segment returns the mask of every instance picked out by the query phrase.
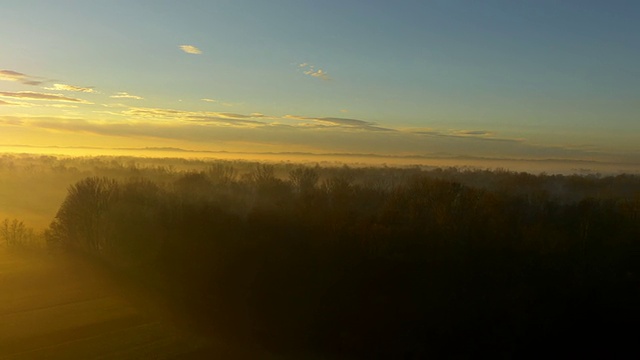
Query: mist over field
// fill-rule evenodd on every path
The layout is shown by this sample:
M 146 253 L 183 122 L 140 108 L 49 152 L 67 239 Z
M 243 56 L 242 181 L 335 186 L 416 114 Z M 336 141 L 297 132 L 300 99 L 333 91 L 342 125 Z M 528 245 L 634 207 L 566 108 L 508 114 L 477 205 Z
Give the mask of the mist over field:
M 4 155 L 0 158 L 0 270 L 3 299 L 0 317 L 20 327 L 0 326 L 0 357 L 29 358 L 41 353 L 62 359 L 109 347 L 106 357 L 196 358 L 224 354 L 238 358 L 424 358 L 430 356 L 470 356 L 476 353 L 523 357 L 545 354 L 552 349 L 568 354 L 622 353 L 630 348 L 638 320 L 640 231 L 640 178 L 636 175 L 583 175 L 535 174 L 497 169 L 331 165 L 161 158 Z

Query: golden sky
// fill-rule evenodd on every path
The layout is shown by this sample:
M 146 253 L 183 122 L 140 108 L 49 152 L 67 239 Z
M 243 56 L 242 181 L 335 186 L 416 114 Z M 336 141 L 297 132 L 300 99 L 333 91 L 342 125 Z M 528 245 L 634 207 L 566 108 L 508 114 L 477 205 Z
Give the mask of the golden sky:
M 150 1 L 70 2 L 28 1 L 3 3 L 0 24 L 0 151 L 40 150 L 83 153 L 169 148 L 212 155 L 219 151 L 250 154 L 297 153 L 387 157 L 386 163 L 405 156 L 420 159 L 465 159 L 583 161 L 618 165 L 627 171 L 640 163 L 640 77 L 636 66 L 640 61 L 640 50 L 634 34 L 640 33 L 640 26 L 631 14 L 639 5 L 575 1 L 556 3 L 490 1 L 482 4 L 466 1 L 416 3 L 372 1 L 365 7 L 357 1 L 299 2 L 164 2 Z

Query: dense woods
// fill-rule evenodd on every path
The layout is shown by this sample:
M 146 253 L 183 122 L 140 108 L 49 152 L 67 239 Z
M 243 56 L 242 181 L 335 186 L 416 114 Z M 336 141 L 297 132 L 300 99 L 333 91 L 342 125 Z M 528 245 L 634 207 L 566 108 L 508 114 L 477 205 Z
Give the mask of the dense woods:
M 640 318 L 640 177 L 632 175 L 602 176 L 533 175 L 502 170 L 407 168 L 370 168 L 222 162 L 199 163 L 199 169 L 150 166 L 121 166 L 114 162 L 108 171 L 93 172 L 73 184 L 44 235 L 50 250 L 74 252 L 94 259 L 122 275 L 165 294 L 195 325 L 224 336 L 259 342 L 276 351 L 302 350 L 358 358 L 425 358 L 435 354 L 468 355 L 487 352 L 506 357 L 544 354 L 558 346 L 568 354 L 617 351 L 634 340 Z M 0 235 L 8 242 L 13 224 L 8 220 L 0 226 Z

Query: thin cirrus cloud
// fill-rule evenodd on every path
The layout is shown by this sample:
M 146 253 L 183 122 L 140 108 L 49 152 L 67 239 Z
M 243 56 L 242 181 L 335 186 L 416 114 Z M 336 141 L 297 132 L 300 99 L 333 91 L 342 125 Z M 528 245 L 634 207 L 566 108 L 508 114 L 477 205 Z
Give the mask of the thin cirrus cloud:
M 173 122 L 165 123 L 138 121 L 133 124 L 129 121 L 125 122 L 96 122 L 78 118 L 58 117 L 35 117 L 20 119 L 20 123 L 15 124 L 9 123 L 14 119 L 8 118 L 5 125 L 14 125 L 44 129 L 58 132 L 62 131 L 72 133 L 89 133 L 97 135 L 126 137 L 133 138 L 151 138 L 192 141 L 197 142 L 209 142 L 213 139 L 227 142 L 229 136 L 236 137 L 241 133 L 247 135 L 257 135 L 253 132 L 246 134 L 247 128 L 269 128 L 246 121 L 234 122 L 230 120 L 203 119 L 203 121 L 192 121 L 184 123 L 177 123 Z M 0 126 L 5 119 L 0 115 Z
M 203 123 L 209 123 L 222 125 L 241 126 L 248 126 L 252 127 L 269 125 L 264 122 L 260 121 L 243 118 L 232 118 L 221 116 L 197 115 L 191 115 L 187 117 L 188 120 Z
M 171 118 L 182 117 L 186 114 L 191 113 L 187 111 L 169 109 L 153 108 L 131 108 L 122 112 L 123 115 L 131 116 L 146 117 L 156 117 Z
M 17 92 L 0 92 L 0 97 L 22 99 L 53 101 L 69 102 L 87 104 L 92 104 L 86 100 L 75 98 L 67 97 L 63 95 L 59 94 L 42 93 L 29 91 L 21 91 Z
M 446 131 L 426 129 L 426 130 L 409 131 L 412 133 L 418 135 L 436 137 L 455 138 L 462 139 L 475 140 L 499 142 L 507 142 L 520 143 L 526 140 L 522 138 L 509 138 L 496 136 L 493 132 L 482 130 L 454 130 Z
M 0 70 L 0 80 L 18 82 L 22 84 L 29 85 L 41 85 L 46 81 L 39 80 L 35 77 L 22 73 L 10 70 Z
M 0 106 L 4 105 L 7 106 L 17 106 L 21 105 L 21 104 L 13 102 L 5 101 L 0 99 Z
M 286 115 L 282 117 L 275 117 L 256 112 L 248 114 L 244 114 L 224 112 L 196 111 L 192 111 L 158 108 L 151 108 L 133 107 L 122 112 L 122 115 L 144 118 L 165 118 L 179 120 L 216 123 L 241 124 L 281 125 L 280 120 L 298 122 L 294 126 L 302 128 L 339 128 L 347 130 L 386 131 L 398 131 L 394 129 L 381 127 L 375 123 L 367 121 L 355 119 L 324 117 L 307 117 L 291 115 Z M 305 122 L 300 124 L 301 120 Z
M 79 106 L 65 103 L 63 104 L 58 103 L 42 104 L 37 104 L 26 102 L 15 102 L 0 100 L 0 106 L 12 106 L 26 108 L 44 107 L 59 108 L 77 108 Z
M 142 100 L 143 98 L 139 96 L 130 94 L 126 92 L 117 92 L 116 94 L 109 96 L 112 98 L 129 99 Z
M 287 115 L 283 118 L 291 120 L 311 121 L 313 123 L 304 125 L 307 127 L 325 127 L 337 127 L 360 130 L 375 131 L 397 131 L 393 129 L 377 126 L 377 124 L 372 122 L 356 119 L 325 117 L 320 118 L 316 117 L 307 117 L 291 115 Z
M 52 87 L 48 87 L 44 89 L 51 90 L 67 91 L 74 92 L 96 93 L 95 89 L 91 87 L 83 87 L 65 84 L 59 84 L 55 83 Z
M 212 124 L 236 126 L 266 126 L 271 124 L 262 120 L 271 118 L 261 113 L 242 114 L 221 112 L 193 111 L 180 110 L 157 108 L 130 108 L 121 113 L 121 115 L 137 118 L 152 118 L 178 120 L 185 122 L 198 122 L 204 124 Z
M 316 69 L 315 66 L 307 63 L 302 63 L 297 66 L 302 69 L 303 69 L 303 73 L 306 75 L 323 80 L 330 80 L 330 78 L 328 74 L 322 69 Z
M 209 98 L 203 98 L 199 100 L 206 102 L 213 103 L 227 107 L 232 107 L 237 105 L 240 103 L 223 102 L 222 100 L 218 100 Z
M 196 46 L 190 45 L 180 45 L 179 48 L 186 53 L 195 55 L 202 54 L 202 51 L 198 48 Z

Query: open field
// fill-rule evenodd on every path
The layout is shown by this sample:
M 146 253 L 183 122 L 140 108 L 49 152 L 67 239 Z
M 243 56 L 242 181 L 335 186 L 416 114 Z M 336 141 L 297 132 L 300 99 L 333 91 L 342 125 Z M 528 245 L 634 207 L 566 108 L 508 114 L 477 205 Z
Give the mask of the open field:
M 57 261 L 50 255 L 17 254 L 0 249 L 0 360 L 29 359 L 195 359 L 217 357 L 227 359 L 266 359 L 273 358 L 268 354 L 252 348 L 231 346 L 195 335 L 179 323 L 159 300 L 141 292 L 132 291 L 123 284 L 118 285 L 97 269 L 79 261 Z

